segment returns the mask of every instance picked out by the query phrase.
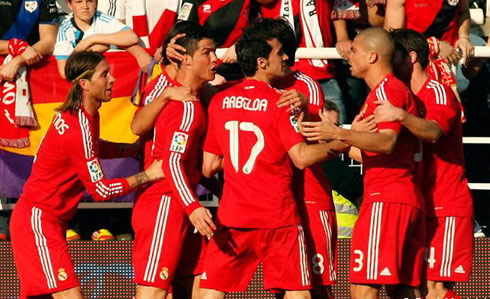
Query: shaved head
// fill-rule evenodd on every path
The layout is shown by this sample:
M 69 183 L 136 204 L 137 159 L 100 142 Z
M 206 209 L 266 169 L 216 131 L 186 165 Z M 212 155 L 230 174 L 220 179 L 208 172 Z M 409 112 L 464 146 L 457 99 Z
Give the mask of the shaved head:
M 380 60 L 390 63 L 395 50 L 395 44 L 390 34 L 385 30 L 381 28 L 376 27 L 372 27 L 364 30 L 359 33 L 356 37 L 356 39 L 359 39 L 359 43 L 363 50 L 367 52 L 375 52 Z

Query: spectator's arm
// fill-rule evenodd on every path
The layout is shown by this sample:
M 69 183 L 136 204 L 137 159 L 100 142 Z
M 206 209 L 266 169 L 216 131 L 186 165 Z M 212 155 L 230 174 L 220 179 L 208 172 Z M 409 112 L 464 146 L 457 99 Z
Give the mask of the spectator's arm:
M 348 35 L 346 21 L 341 19 L 336 19 L 338 20 L 333 20 L 334 27 L 337 39 L 336 45 L 335 46 L 339 54 L 344 58 L 348 57 L 348 54 L 349 56 L 351 50 L 350 50 L 352 43 Z
M 52 54 L 56 41 L 58 26 L 57 24 L 39 24 L 39 32 L 40 40 L 32 46 L 41 56 L 44 56 Z
M 474 46 L 470 39 L 470 32 L 471 22 L 469 8 L 469 0 L 461 0 L 458 5 L 459 15 L 460 13 L 458 22 L 459 26 L 458 33 L 458 39 L 455 44 L 455 48 L 460 50 L 463 60 L 463 65 L 467 65 L 470 58 L 474 57 Z
M 385 15 L 384 27 L 386 30 L 402 28 L 406 27 L 405 20 L 405 0 L 388 0 L 387 3 Z
M 138 65 L 143 72 L 148 72 L 148 68 L 151 63 L 152 57 L 139 45 L 135 45 L 128 47 L 126 50 L 133 56 L 134 56 L 137 61 Z
M 118 47 L 125 48 L 132 46 L 138 43 L 139 39 L 135 32 L 129 29 L 128 29 L 113 33 L 101 34 L 95 34 L 88 37 L 80 41 L 75 48 L 76 51 L 82 51 L 90 48 L 95 45 L 103 45 L 107 46 L 114 45 Z
M 0 55 L 6 55 L 10 52 L 8 52 L 8 47 L 9 41 L 7 40 L 0 40 Z

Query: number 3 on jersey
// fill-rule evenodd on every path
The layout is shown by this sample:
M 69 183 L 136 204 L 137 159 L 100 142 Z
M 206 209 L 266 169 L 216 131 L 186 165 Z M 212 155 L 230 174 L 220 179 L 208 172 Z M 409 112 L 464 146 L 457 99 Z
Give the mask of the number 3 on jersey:
M 250 155 L 242 170 L 245 174 L 249 174 L 252 172 L 256 159 L 264 147 L 264 136 L 260 128 L 253 123 L 248 122 L 229 121 L 225 123 L 225 129 L 229 131 L 229 141 L 231 162 L 236 172 L 240 171 L 239 170 L 239 131 L 251 132 L 255 134 L 257 141 L 251 150 Z

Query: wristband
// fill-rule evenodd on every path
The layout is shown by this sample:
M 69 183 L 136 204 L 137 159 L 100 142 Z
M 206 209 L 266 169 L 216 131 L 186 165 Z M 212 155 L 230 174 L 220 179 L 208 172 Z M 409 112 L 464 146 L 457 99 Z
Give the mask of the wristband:
M 22 39 L 13 38 L 9 40 L 8 47 L 9 54 L 15 57 L 16 56 L 20 55 L 26 50 L 29 45 L 26 41 L 22 40 Z
M 458 39 L 466 39 L 470 41 L 471 41 L 469 36 L 459 36 Z

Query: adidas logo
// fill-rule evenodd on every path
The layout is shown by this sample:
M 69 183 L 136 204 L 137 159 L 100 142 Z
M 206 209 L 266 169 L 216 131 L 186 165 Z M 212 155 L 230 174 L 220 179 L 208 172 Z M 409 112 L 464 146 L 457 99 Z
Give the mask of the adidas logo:
M 207 277 L 206 272 L 203 272 L 200 279 L 203 280 L 207 280 Z
M 455 273 L 464 274 L 465 274 L 465 271 L 463 267 L 461 266 L 463 265 L 459 265 L 454 271 Z
M 380 272 L 380 276 L 391 276 L 391 273 L 387 267 L 386 267 Z

